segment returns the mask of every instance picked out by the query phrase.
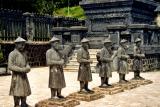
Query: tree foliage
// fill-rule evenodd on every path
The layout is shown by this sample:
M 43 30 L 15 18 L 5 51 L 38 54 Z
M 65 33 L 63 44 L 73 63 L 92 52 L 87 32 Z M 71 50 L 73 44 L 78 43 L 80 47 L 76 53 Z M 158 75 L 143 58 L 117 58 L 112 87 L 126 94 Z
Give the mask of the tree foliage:
M 82 0 L 0 0 L 0 8 L 14 9 L 19 10 L 32 12 L 36 12 L 44 14 L 53 14 L 53 12 L 57 9 L 61 8 L 66 7 L 69 5 L 70 7 L 79 5 L 79 2 Z M 153 0 L 156 1 L 160 3 L 160 0 Z
M 57 9 L 65 7 L 69 5 L 70 6 L 78 5 L 80 0 L 36 0 L 33 5 L 33 7 L 38 13 L 42 13 L 53 14 L 53 12 Z

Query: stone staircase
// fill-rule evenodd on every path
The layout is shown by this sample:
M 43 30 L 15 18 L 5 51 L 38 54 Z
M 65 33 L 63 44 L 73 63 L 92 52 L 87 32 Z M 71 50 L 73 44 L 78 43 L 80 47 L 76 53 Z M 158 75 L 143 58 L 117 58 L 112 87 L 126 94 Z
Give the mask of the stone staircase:
M 143 71 L 145 72 L 149 71 L 153 71 L 159 68 L 160 64 L 159 60 L 160 62 L 159 56 L 158 59 L 155 55 L 155 58 L 153 55 L 152 57 L 148 57 L 144 59 L 143 60 Z M 71 57 L 69 61 L 69 62 L 64 69 L 64 71 L 69 72 L 77 72 L 79 67 L 79 64 L 76 59 L 77 55 L 77 54 L 76 50 L 73 55 Z M 89 49 L 90 57 L 93 61 L 92 65 L 91 63 L 91 68 L 92 72 L 96 72 L 95 67 L 97 63 L 96 55 L 99 50 L 100 52 L 100 49 Z M 129 59 L 128 62 L 128 70 L 131 71 L 132 71 L 133 61 L 133 59 Z
M 76 58 L 77 56 L 77 52 L 76 50 L 70 59 L 69 62 L 64 69 L 65 72 L 77 72 L 79 68 L 79 63 L 78 63 Z M 96 55 L 98 51 L 101 51 L 98 49 L 89 49 L 90 57 L 93 61 L 94 62 L 90 65 L 91 67 L 91 71 L 94 72 L 95 72 L 95 67 L 97 63 Z

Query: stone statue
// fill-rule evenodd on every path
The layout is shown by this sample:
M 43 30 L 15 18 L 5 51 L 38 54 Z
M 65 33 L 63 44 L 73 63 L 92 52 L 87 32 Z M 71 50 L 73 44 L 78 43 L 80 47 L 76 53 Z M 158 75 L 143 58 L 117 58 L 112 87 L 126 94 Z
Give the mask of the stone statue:
M 64 88 L 66 85 L 64 75 L 63 69 L 64 61 L 63 56 L 60 52 L 59 49 L 60 51 L 60 40 L 58 38 L 54 37 L 50 40 L 51 48 L 52 49 L 47 50 L 46 54 L 46 58 L 47 64 L 49 67 L 49 87 L 51 90 L 51 99 L 55 99 L 59 98 L 60 99 L 65 97 L 61 95 L 61 91 L 63 87 Z
M 90 59 L 90 58 L 88 50 L 89 46 L 89 40 L 85 38 L 84 37 L 81 41 L 82 45 L 80 49 L 78 50 L 77 55 L 77 60 L 79 64 L 78 77 L 78 81 L 80 81 L 80 93 L 93 93 L 93 91 L 88 88 L 88 82 L 92 81 L 92 76 L 91 72 L 90 63 L 94 62 Z
M 118 56 L 117 58 L 118 51 L 117 53 L 118 48 L 117 50 L 118 47 L 114 45 L 114 47 L 113 45 L 111 49 L 112 51 L 112 57 L 111 58 L 113 59 L 112 66 L 112 70 L 117 72 L 118 70 Z
M 142 59 L 146 57 L 145 56 L 142 52 L 141 48 L 140 47 L 141 43 L 141 39 L 139 38 L 138 38 L 135 40 L 134 53 L 133 68 L 134 74 L 134 78 L 132 78 L 138 80 L 136 79 L 140 80 L 138 79 L 143 80 L 144 78 L 140 76 L 140 73 L 143 69 L 143 64 Z
M 111 57 L 111 53 L 112 55 L 111 50 L 112 43 L 110 39 L 105 39 L 104 42 L 104 46 L 101 50 L 99 55 L 99 59 L 101 62 L 101 68 L 99 72 L 99 76 L 101 77 L 101 83 L 100 87 L 103 88 L 107 87 L 108 86 L 112 86 L 107 82 L 109 81 L 109 77 L 112 77 L 112 71 L 111 62 L 113 61 Z
M 20 99 L 21 101 L 21 107 L 28 107 L 30 106 L 26 103 L 27 95 L 28 97 L 31 93 L 31 91 L 27 75 L 28 72 L 30 72 L 30 67 L 28 63 L 26 54 L 24 50 L 25 44 L 26 39 L 25 41 L 23 38 L 19 37 L 14 41 L 15 43 L 15 49 L 9 54 L 8 65 L 9 70 L 13 71 L 12 72 L 12 77 L 10 91 L 10 95 L 12 95 L 14 99 L 14 107 L 19 107 Z
M 96 71 L 98 74 L 101 70 L 102 66 L 102 62 L 100 60 L 100 52 L 98 51 L 96 55 L 97 62 L 96 67 Z
M 129 73 L 128 69 L 128 65 L 127 60 L 129 59 L 129 55 L 126 53 L 127 45 L 127 40 L 123 39 L 120 41 L 120 45 L 117 52 L 118 60 L 118 67 L 119 79 L 119 83 L 124 83 L 129 82 L 125 79 L 125 75 Z

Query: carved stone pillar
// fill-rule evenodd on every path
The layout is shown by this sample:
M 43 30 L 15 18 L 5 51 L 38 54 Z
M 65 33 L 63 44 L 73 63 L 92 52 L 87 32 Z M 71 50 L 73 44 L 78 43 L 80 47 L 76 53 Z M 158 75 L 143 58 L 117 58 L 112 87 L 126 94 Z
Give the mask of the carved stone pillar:
M 34 30 L 35 29 L 34 26 L 33 19 L 33 15 L 30 13 L 27 12 L 23 14 L 25 17 L 25 25 L 26 29 L 25 27 L 26 31 L 26 34 L 25 35 L 28 41 L 33 41 L 34 33 L 35 33 Z

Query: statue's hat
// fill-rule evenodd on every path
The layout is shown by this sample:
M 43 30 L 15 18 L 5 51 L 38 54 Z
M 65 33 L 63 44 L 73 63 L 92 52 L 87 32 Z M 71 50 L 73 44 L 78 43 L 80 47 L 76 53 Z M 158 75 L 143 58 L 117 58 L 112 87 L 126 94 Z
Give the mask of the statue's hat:
M 81 43 L 85 43 L 91 41 L 86 38 L 83 38 L 81 41 Z
M 122 43 L 126 43 L 128 41 L 125 39 L 123 39 L 119 42 Z
M 109 39 L 106 39 L 102 42 L 105 43 L 111 43 L 113 42 Z
M 135 40 L 135 43 L 138 42 L 142 41 L 140 40 L 142 39 L 138 38 Z
M 20 37 L 19 37 L 13 42 L 17 43 L 22 42 L 26 42 L 26 40 Z
M 59 41 L 61 40 L 55 37 L 51 37 L 53 38 L 49 41 L 52 42 Z

